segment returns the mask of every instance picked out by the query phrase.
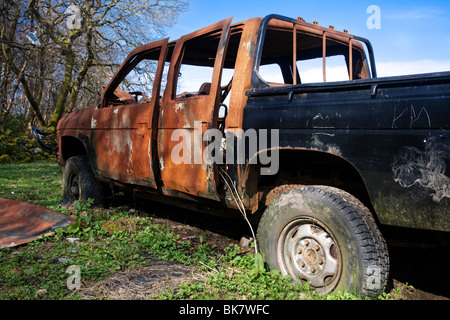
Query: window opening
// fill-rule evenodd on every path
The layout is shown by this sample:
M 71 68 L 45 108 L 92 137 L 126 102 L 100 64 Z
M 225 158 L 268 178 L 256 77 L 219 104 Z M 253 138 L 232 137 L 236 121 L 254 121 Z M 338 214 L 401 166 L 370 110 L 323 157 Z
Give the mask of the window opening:
M 176 84 L 175 88 L 176 91 L 175 98 L 184 98 L 202 95 L 209 95 L 214 69 L 214 65 L 221 34 L 222 30 L 219 31 L 215 31 L 203 36 L 188 40 L 184 44 L 181 61 L 178 70 L 178 77 L 175 77 Z
M 125 76 L 119 76 L 123 79 L 108 98 L 108 104 L 113 106 L 137 103 L 149 103 L 151 100 L 155 75 L 157 69 L 161 48 L 158 48 L 138 55 L 129 61 L 129 65 L 124 70 Z
M 345 38 L 337 40 L 329 33 L 325 31 L 321 34 L 316 30 L 309 30 L 293 23 L 292 28 L 268 27 L 265 35 L 259 70 L 260 77 L 270 86 L 274 86 L 311 83 L 345 81 L 370 77 L 363 47 L 359 41 Z

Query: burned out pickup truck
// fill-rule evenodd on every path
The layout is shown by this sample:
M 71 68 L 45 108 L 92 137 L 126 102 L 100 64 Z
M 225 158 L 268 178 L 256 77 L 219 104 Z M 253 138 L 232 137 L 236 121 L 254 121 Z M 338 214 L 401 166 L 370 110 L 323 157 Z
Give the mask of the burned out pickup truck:
M 165 39 L 147 44 L 132 51 L 104 89 L 99 103 L 69 114 L 60 121 L 57 128 L 60 164 L 64 164 L 64 201 L 93 198 L 100 205 L 111 189 L 128 189 L 154 200 L 218 215 L 240 216 L 242 209 L 258 223 L 257 244 L 268 266 L 299 280 L 307 281 L 320 293 L 348 290 L 364 297 L 377 297 L 386 287 L 389 275 L 389 255 L 382 226 L 395 226 L 423 230 L 450 231 L 450 176 L 446 167 L 450 157 L 450 111 L 450 73 L 440 73 L 378 78 L 371 44 L 368 40 L 303 20 L 274 15 L 233 24 L 230 18 L 172 41 Z

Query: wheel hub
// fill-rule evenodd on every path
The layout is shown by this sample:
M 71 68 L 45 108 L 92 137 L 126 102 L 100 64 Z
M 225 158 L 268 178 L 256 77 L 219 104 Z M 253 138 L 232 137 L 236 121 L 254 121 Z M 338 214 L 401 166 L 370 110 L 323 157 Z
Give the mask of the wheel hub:
M 279 238 L 277 258 L 283 274 L 289 274 L 296 280 L 300 280 L 309 281 L 316 291 L 325 293 L 331 291 L 335 286 L 339 279 L 341 266 L 339 249 L 336 242 L 326 228 L 316 221 L 309 219 L 298 219 L 288 224 L 283 230 Z
M 75 174 L 74 174 L 69 177 L 69 186 L 71 198 L 74 200 L 79 200 L 81 192 L 80 191 L 80 186 L 78 176 Z
M 295 258 L 298 262 L 299 268 L 300 266 L 301 273 L 311 278 L 320 275 L 321 272 L 323 272 L 325 266 L 324 262 L 325 262 L 327 258 L 325 254 L 325 251 L 318 241 L 314 238 L 310 237 L 306 237 L 306 239 L 301 239 L 298 243 L 297 255 L 295 255 Z

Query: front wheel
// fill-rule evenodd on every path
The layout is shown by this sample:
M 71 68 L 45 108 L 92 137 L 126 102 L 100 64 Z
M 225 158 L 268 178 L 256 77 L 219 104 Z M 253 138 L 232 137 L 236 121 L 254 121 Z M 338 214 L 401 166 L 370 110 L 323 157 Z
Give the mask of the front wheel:
M 65 165 L 63 176 L 63 199 L 60 204 L 68 204 L 78 200 L 86 203 L 89 198 L 94 200 L 94 205 L 99 206 L 103 204 L 105 200 L 106 188 L 105 184 L 97 180 L 91 168 L 88 158 L 85 156 L 75 156 L 68 159 Z
M 295 281 L 308 281 L 317 292 L 324 294 L 332 292 L 345 291 L 359 295 L 363 298 L 376 298 L 386 289 L 389 267 L 389 260 L 386 243 L 378 229 L 370 211 L 355 198 L 342 190 L 325 186 L 305 186 L 286 191 L 276 198 L 268 207 L 263 215 L 258 228 L 258 238 L 260 250 L 269 267 L 278 269 L 285 275 L 290 275 Z

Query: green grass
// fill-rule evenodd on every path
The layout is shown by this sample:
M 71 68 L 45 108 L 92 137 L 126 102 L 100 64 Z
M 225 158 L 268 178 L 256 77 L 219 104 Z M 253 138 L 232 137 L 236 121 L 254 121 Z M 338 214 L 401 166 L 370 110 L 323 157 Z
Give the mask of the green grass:
M 275 299 L 279 300 L 300 299 L 358 299 L 354 295 L 343 293 L 320 296 L 309 290 L 307 284 L 296 284 L 276 271 L 269 271 L 264 268 L 260 255 L 245 253 L 237 246 L 233 245 L 226 248 L 225 252 L 219 252 L 216 247 L 200 237 L 200 244 L 194 246 L 188 241 L 184 241 L 166 226 L 154 222 L 153 217 L 132 215 L 125 209 L 112 208 L 108 210 L 90 208 L 89 204 L 76 203 L 72 211 L 57 205 L 62 196 L 62 170 L 56 163 L 43 161 L 25 164 L 0 164 L 0 197 L 21 200 L 48 207 L 77 217 L 77 224 L 59 230 L 53 234 L 20 246 L 0 250 L 0 299 L 44 299 L 51 300 L 84 298 L 76 291 L 71 291 L 68 286 L 68 280 L 72 274 L 68 273 L 68 266 L 79 266 L 81 277 L 81 287 L 100 281 L 118 271 L 148 265 L 148 257 L 175 261 L 195 267 L 200 272 L 198 276 L 176 288 L 148 298 L 155 299 Z M 70 237 L 80 238 L 77 243 L 71 243 L 66 240 Z
M 236 245 L 231 245 L 225 250 L 226 254 L 218 258 L 224 260 L 214 268 L 209 267 L 208 276 L 193 283 L 185 283 L 179 286 L 178 290 L 169 290 L 156 297 L 158 299 L 172 299 L 176 300 L 183 299 L 208 300 L 212 299 L 217 300 L 297 300 L 301 299 L 310 300 L 358 300 L 357 296 L 346 293 L 341 293 L 325 295 L 319 295 L 309 289 L 308 283 L 293 283 L 290 277 L 284 276 L 276 270 L 259 269 L 257 261 L 257 255 L 251 253 L 243 254 L 242 249 Z
M 8 199 L 16 199 L 51 208 L 56 208 L 57 204 L 62 198 L 62 182 L 61 178 L 63 169 L 54 161 L 41 161 L 37 162 L 20 164 L 0 164 L 0 197 Z

